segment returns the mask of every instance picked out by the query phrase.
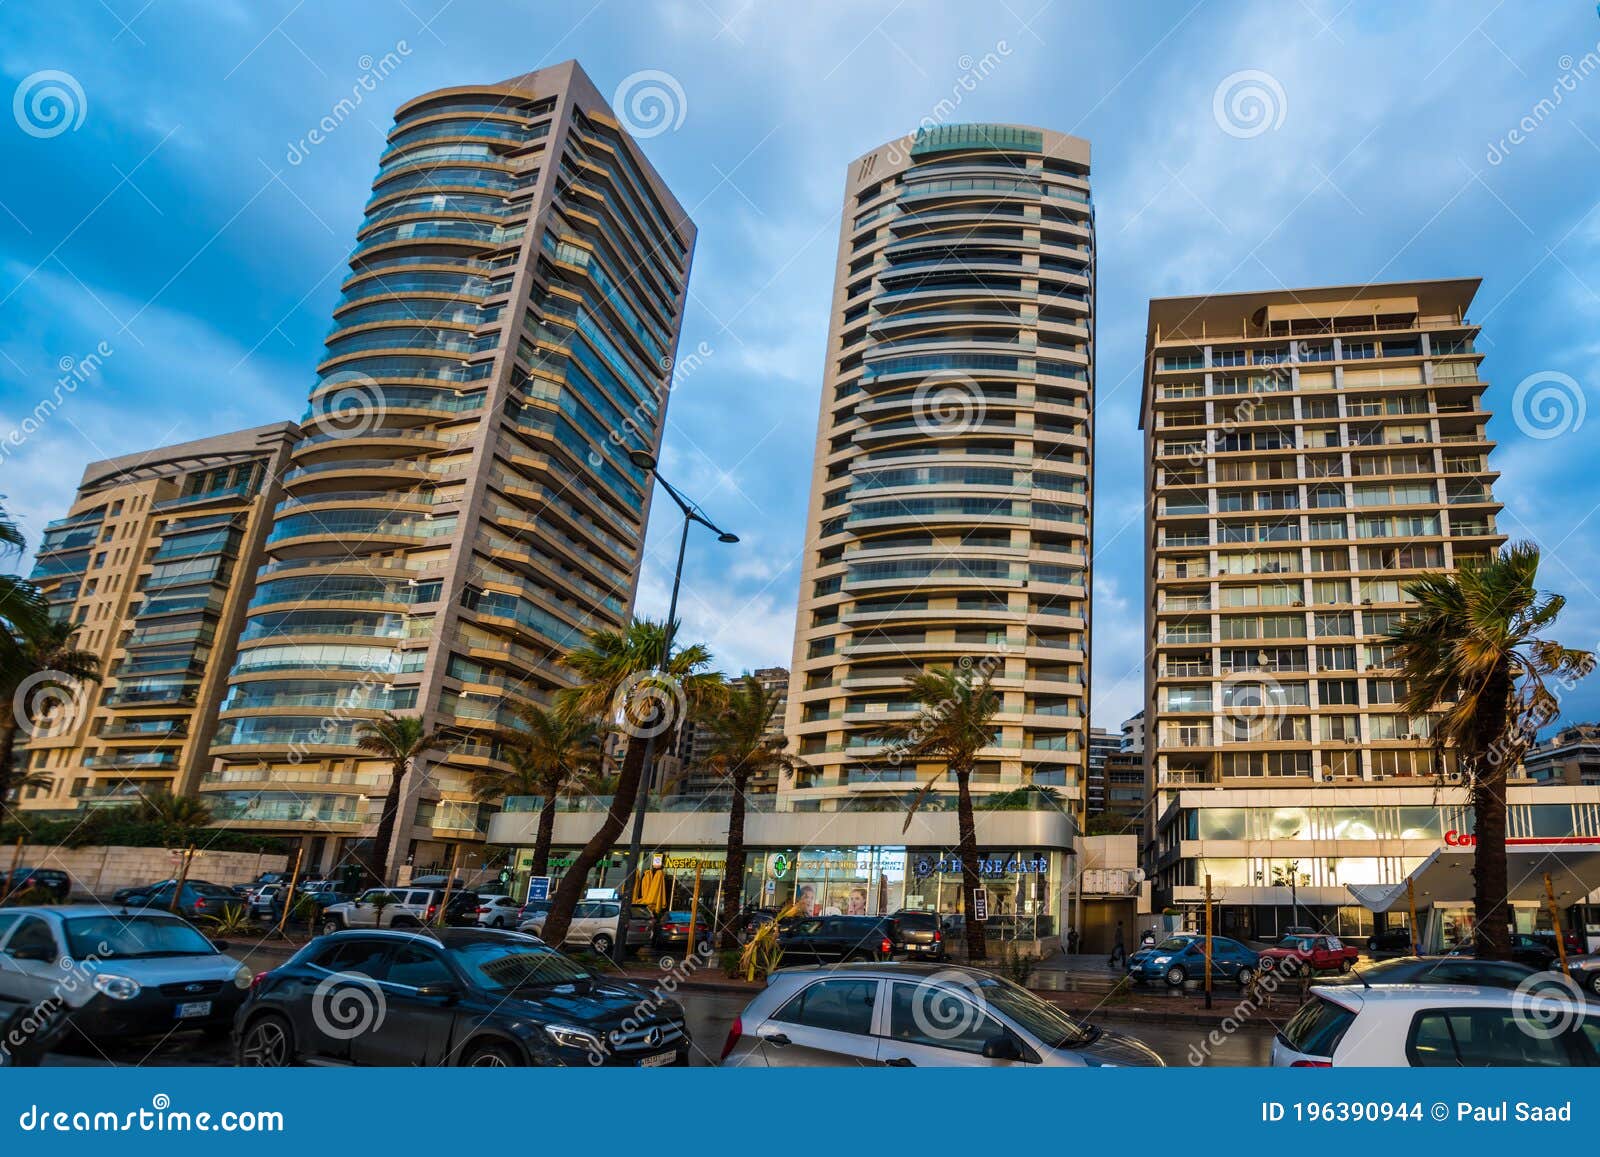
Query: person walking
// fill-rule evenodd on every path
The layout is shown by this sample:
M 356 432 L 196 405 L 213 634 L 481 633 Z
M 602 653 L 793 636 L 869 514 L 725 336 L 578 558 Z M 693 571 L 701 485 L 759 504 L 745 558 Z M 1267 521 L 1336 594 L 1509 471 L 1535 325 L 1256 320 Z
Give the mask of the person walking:
M 1114 967 L 1119 964 L 1126 965 L 1127 956 L 1125 942 L 1124 923 L 1119 920 L 1117 924 L 1112 952 L 1108 960 L 1108 967 Z
M 1067 936 L 1067 951 L 1069 955 L 1075 955 L 1078 953 L 1079 941 L 1079 934 L 1075 927 L 1069 925 Z

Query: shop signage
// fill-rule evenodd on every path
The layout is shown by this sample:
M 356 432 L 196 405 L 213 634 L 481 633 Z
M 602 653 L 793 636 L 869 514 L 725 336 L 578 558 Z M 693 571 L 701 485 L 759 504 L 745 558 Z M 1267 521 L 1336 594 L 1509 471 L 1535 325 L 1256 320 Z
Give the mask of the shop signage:
M 1445 833 L 1444 842 L 1448 847 L 1472 847 L 1476 845 L 1476 836 L 1471 833 L 1462 833 L 1453 829 Z
M 997 876 L 1023 874 L 1042 874 L 1048 871 L 1048 857 L 1043 854 L 1029 857 L 994 858 L 979 858 L 978 863 L 979 874 L 985 876 Z M 917 878 L 926 878 L 935 874 L 959 874 L 963 868 L 958 856 L 940 855 L 939 857 L 921 856 L 915 861 L 914 870 Z
M 669 870 L 720 869 L 724 867 L 725 859 L 720 855 L 704 854 L 700 855 L 688 854 L 672 854 L 668 853 L 657 856 L 660 861 L 659 866 Z
M 988 920 L 988 903 L 987 890 L 983 888 L 976 888 L 973 893 L 973 918 L 979 922 Z
M 770 875 L 776 878 L 781 878 L 789 873 L 790 863 L 788 856 L 782 853 L 775 853 L 768 857 L 767 865 Z
M 547 876 L 529 877 L 527 899 L 529 901 L 544 901 L 550 899 L 550 890 L 551 878 Z

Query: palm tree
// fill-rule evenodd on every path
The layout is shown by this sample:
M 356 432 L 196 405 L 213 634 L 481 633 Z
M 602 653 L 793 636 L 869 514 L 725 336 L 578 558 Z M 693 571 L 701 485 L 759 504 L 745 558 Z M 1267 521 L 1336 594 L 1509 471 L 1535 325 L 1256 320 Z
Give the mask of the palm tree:
M 973 918 L 974 894 L 980 885 L 974 811 L 969 781 L 980 749 L 993 745 L 993 719 L 1001 703 L 991 685 L 993 672 L 986 671 L 976 682 L 969 671 L 929 670 L 908 680 L 908 692 L 918 706 L 916 719 L 886 727 L 885 734 L 898 741 L 901 751 L 909 757 L 941 760 L 956 780 L 958 795 L 958 851 L 962 869 L 963 902 L 969 960 L 980 961 L 987 957 L 983 923 Z M 904 826 L 907 830 L 916 811 L 938 785 L 940 776 L 932 777 L 912 798 Z
M 1405 586 L 1416 605 L 1388 635 L 1397 645 L 1397 661 L 1406 683 L 1405 711 L 1416 717 L 1440 710 L 1433 736 L 1442 762 L 1446 748 L 1454 753 L 1457 770 L 1467 778 L 1475 821 L 1475 951 L 1480 958 L 1505 959 L 1510 954 L 1506 852 L 1506 777 L 1542 727 L 1558 715 L 1558 700 L 1545 679 L 1554 678 L 1565 688 L 1594 668 L 1594 655 L 1544 637 L 1564 606 L 1564 596 L 1536 591 L 1535 582 L 1541 552 L 1532 543 L 1514 543 L 1480 565 L 1420 578 Z
M 603 762 L 603 728 L 594 717 L 580 714 L 566 698 L 550 709 L 535 705 L 519 705 L 513 709 L 524 727 L 509 734 L 503 742 L 511 772 L 484 772 L 474 780 L 474 794 L 482 802 L 498 802 L 511 795 L 542 796 L 543 802 L 538 822 L 531 875 L 547 876 L 558 796 L 580 790 L 592 789 Z
M 562 661 L 580 680 L 567 698 L 579 714 L 618 719 L 618 725 L 630 737 L 606 818 L 566 871 L 551 901 L 542 934 L 549 943 L 562 944 L 574 909 L 594 865 L 613 848 L 631 813 L 645 768 L 645 750 L 649 737 L 661 735 L 678 723 L 681 713 L 701 709 L 715 701 L 723 684 L 721 675 L 707 671 L 711 654 L 701 643 L 670 651 L 672 631 L 663 623 L 636 618 L 624 631 L 601 629 L 589 633 L 585 644 L 568 653 Z
M 32 612 L 10 623 L 11 631 L 0 630 L 10 642 L 6 655 L 0 656 L 0 806 L 7 798 L 12 788 L 13 766 L 19 735 L 25 723 L 30 722 L 27 716 L 29 690 L 51 684 L 72 691 L 76 682 L 101 680 L 101 659 L 96 653 L 76 647 L 77 624 L 32 617 Z M 18 718 L 19 706 L 24 713 Z
M 727 778 L 731 792 L 720 932 L 721 948 L 732 952 L 738 949 L 736 926 L 743 895 L 746 861 L 744 839 L 746 792 L 752 776 L 788 772 L 798 764 L 794 757 L 784 752 L 789 742 L 784 735 L 771 732 L 772 720 L 783 698 L 776 689 L 770 691 L 757 679 L 748 673 L 729 688 L 724 708 L 705 722 L 712 736 L 708 764 Z
M 427 730 L 419 716 L 400 716 L 387 710 L 379 719 L 363 721 L 359 726 L 355 742 L 360 748 L 389 761 L 391 768 L 390 784 L 383 803 L 369 866 L 379 885 L 388 884 L 389 848 L 397 819 L 404 780 L 414 760 L 440 742 L 442 735 L 438 730 Z
M 176 795 L 165 789 L 141 794 L 140 801 L 135 810 L 138 818 L 143 821 L 161 824 L 180 829 L 203 828 L 212 821 L 212 813 L 209 807 L 197 797 Z

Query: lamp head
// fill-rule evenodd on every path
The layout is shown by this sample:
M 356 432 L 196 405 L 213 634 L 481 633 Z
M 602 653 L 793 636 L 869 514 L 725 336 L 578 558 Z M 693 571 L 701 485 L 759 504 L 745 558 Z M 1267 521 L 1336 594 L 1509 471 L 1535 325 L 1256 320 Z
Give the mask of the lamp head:
M 740 539 L 736 534 L 725 532 L 719 533 L 718 541 L 722 543 L 729 544 L 739 543 Z
M 635 449 L 628 452 L 629 460 L 638 468 L 648 471 L 653 471 L 657 465 L 657 459 L 649 451 L 641 449 Z

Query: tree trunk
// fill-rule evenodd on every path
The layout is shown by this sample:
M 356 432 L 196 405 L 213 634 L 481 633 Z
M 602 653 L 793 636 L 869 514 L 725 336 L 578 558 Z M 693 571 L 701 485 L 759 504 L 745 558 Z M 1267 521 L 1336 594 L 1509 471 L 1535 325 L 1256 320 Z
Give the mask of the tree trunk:
M 554 895 L 542 929 L 542 938 L 552 946 L 559 947 L 564 943 L 574 909 L 585 887 L 588 873 L 600 859 L 611 851 L 631 815 L 643 771 L 646 741 L 638 738 L 630 738 L 610 808 L 602 824 L 567 869 Z M 626 914 L 632 897 L 622 896 L 624 918 L 620 928 L 626 929 Z
M 733 773 L 733 798 L 730 806 L 721 918 L 720 946 L 723 951 L 739 951 L 736 926 L 742 903 L 746 858 L 744 839 L 745 815 L 746 808 L 745 795 L 750 772 L 742 767 Z
M 6 801 L 10 790 L 13 776 L 13 767 L 18 729 L 15 719 L 8 712 L 5 721 L 0 724 L 0 815 L 4 814 Z
M 1492 676 L 1482 698 L 1483 707 L 1475 724 L 1470 753 L 1472 777 L 1471 801 L 1474 813 L 1474 946 L 1476 958 L 1490 960 L 1510 959 L 1510 939 L 1506 845 L 1507 812 L 1506 799 L 1506 761 L 1500 754 L 1505 744 L 1511 679 L 1504 667 Z
M 408 762 L 401 762 L 394 765 L 391 774 L 391 780 L 382 808 L 372 852 L 369 856 L 369 866 L 379 886 L 386 886 L 389 882 L 389 845 L 392 840 L 398 813 L 404 779 L 408 768 Z
M 963 899 L 968 958 L 971 963 L 986 960 L 986 939 L 983 923 L 975 919 L 975 892 L 982 885 L 978 869 L 978 853 L 972 797 L 970 791 L 970 770 L 956 771 L 958 790 L 958 848 L 962 871 Z
M 539 816 L 532 864 L 531 875 L 537 877 L 549 876 L 549 863 L 556 812 L 556 800 L 554 790 L 545 792 L 545 801 Z

